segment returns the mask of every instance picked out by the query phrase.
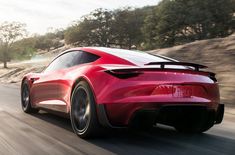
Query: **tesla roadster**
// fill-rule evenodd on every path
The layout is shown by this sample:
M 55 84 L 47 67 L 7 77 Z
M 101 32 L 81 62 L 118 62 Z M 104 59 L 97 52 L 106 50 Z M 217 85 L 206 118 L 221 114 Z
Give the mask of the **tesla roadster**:
M 182 132 L 197 133 L 205 132 L 214 125 L 222 122 L 224 111 L 224 105 L 220 103 L 220 98 L 218 84 L 214 73 L 203 70 L 208 67 L 202 65 L 191 63 L 177 61 L 163 56 L 151 54 L 139 51 L 133 51 L 120 49 L 96 47 L 84 47 L 71 49 L 64 52 L 58 56 L 40 73 L 29 73 L 23 77 L 21 87 L 21 101 L 23 111 L 27 113 L 36 113 L 40 110 L 44 110 L 58 114 L 70 117 L 73 130 L 79 136 L 83 138 L 97 135 L 101 129 L 106 127 L 111 128 L 120 128 L 135 127 L 146 128 L 158 124 L 163 124 L 175 127 L 175 129 Z

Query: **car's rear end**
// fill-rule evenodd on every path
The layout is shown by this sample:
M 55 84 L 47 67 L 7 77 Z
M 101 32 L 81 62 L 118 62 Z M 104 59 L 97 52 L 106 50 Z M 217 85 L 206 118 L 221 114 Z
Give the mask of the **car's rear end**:
M 220 103 L 219 87 L 214 73 L 206 72 L 200 70 L 207 67 L 201 65 L 189 63 L 185 63 L 167 60 L 168 61 L 156 62 L 149 62 L 141 66 L 102 65 L 104 73 L 101 78 L 106 80 L 100 86 L 99 92 L 97 92 L 98 112 L 101 123 L 105 125 L 110 125 L 114 127 L 119 127 L 140 124 L 143 126 L 152 125 L 156 123 L 161 123 L 173 126 L 180 130 L 195 131 L 201 132 L 207 130 L 216 123 L 221 123 L 223 116 L 223 104 Z

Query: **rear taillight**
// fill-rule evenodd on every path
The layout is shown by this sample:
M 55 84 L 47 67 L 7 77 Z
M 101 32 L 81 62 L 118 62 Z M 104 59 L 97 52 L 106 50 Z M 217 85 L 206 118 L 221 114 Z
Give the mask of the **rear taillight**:
M 121 79 L 125 79 L 140 76 L 138 75 L 143 74 L 143 72 L 134 70 L 133 71 L 131 70 L 106 70 L 105 72 L 111 75 Z
M 193 94 L 193 87 L 194 87 L 196 86 L 188 85 L 158 85 L 153 91 L 151 95 L 166 95 L 170 96 L 169 95 L 176 98 L 190 98 Z
M 172 95 L 173 93 L 173 86 L 171 85 L 160 85 L 156 87 L 153 91 L 151 95 Z

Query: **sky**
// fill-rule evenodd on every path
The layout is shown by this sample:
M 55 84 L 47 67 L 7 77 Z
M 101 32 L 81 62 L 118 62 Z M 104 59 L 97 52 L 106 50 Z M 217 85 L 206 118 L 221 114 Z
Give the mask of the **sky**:
M 156 5 L 160 0 L 0 0 L 0 23 L 6 21 L 15 21 L 19 22 L 26 23 L 28 32 L 31 34 L 35 33 L 42 34 L 46 33 L 46 32 L 50 31 L 50 28 L 65 28 L 69 26 L 72 22 L 78 20 L 81 16 L 85 15 L 94 10 L 98 8 L 115 9 L 121 7 L 131 6 L 132 7 L 141 7 L 149 5 Z

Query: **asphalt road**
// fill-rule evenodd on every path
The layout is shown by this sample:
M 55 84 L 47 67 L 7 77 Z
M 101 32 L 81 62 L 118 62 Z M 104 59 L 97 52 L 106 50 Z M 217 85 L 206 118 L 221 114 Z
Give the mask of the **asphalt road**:
M 235 115 L 226 112 L 224 122 L 220 125 L 215 126 L 206 133 L 198 135 L 194 135 L 180 134 L 171 128 L 162 126 L 154 129 L 148 132 L 140 132 L 120 131 L 112 130 L 106 133 L 104 137 L 100 137 L 95 139 L 85 140 L 78 138 L 72 131 L 69 120 L 43 112 L 33 115 L 24 114 L 21 109 L 20 102 L 19 88 L 15 86 L 4 86 L 0 85 L 0 154 L 23 154 L 42 155 L 51 154 L 55 155 L 64 154 L 70 155 L 75 154 L 97 154 L 101 155 L 110 154 L 128 154 L 132 155 L 145 154 L 143 155 L 152 154 L 183 154 L 190 155 L 194 154 L 199 155 L 212 154 L 210 155 L 223 154 L 235 154 Z

